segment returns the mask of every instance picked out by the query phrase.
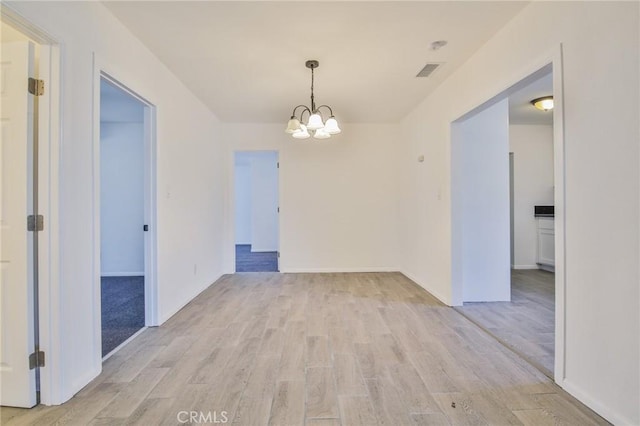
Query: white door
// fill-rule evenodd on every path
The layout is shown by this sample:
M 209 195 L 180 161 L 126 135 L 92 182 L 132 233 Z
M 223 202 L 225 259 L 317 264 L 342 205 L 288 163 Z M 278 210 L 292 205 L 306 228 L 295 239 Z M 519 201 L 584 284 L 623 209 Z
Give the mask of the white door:
M 27 231 L 27 215 L 32 213 L 33 189 L 33 96 L 28 93 L 28 77 L 33 75 L 34 47 L 30 42 L 2 42 L 0 58 L 0 95 L 1 99 L 0 122 L 1 129 L 0 140 L 0 384 L 0 405 L 32 408 L 36 403 L 36 381 L 35 370 L 29 370 L 29 356 L 34 350 L 33 265 L 33 234 Z

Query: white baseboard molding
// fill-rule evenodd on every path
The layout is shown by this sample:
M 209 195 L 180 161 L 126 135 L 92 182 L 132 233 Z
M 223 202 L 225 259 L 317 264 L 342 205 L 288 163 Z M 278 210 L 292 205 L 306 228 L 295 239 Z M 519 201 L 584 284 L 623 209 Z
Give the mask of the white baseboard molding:
M 399 270 L 403 275 L 415 283 L 433 296 L 437 299 L 444 304 L 448 306 L 452 306 L 449 298 L 445 298 L 443 295 L 439 294 L 431 289 L 426 285 L 421 282 L 412 274 L 405 271 Z
M 512 269 L 517 270 L 532 270 L 539 269 L 538 266 L 538 265 L 533 264 L 535 265 L 512 265 Z
M 538 269 L 540 269 L 549 272 L 555 273 L 555 266 L 551 265 L 542 264 L 538 264 Z
M 356 273 L 379 272 L 399 272 L 399 269 L 396 267 L 351 267 L 347 268 L 341 267 L 319 268 L 291 268 L 281 267 L 279 272 L 286 273 Z
M 634 425 L 638 424 L 638 419 L 634 419 L 628 418 L 603 404 L 595 398 L 578 386 L 575 385 L 565 378 L 563 382 L 559 384 L 563 389 L 611 423 L 615 425 Z
M 101 273 L 101 277 L 118 277 L 139 276 L 145 276 L 144 271 L 140 271 L 142 272 L 103 272 Z

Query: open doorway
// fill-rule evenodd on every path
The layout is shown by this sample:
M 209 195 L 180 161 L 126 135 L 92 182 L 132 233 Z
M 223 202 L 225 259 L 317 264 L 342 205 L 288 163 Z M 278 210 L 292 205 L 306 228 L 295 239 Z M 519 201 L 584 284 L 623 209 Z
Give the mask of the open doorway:
M 453 196 L 458 225 L 453 234 L 458 236 L 458 261 L 461 266 L 458 277 L 462 284 L 462 306 L 455 308 L 550 377 L 554 378 L 556 345 L 556 330 L 555 221 L 555 195 L 554 170 L 560 163 L 554 144 L 553 110 L 536 110 L 531 100 L 554 95 L 552 66 L 548 65 L 515 85 L 489 107 L 456 124 L 454 142 L 452 167 L 459 166 L 455 174 L 463 176 L 453 183 L 461 191 Z M 509 297 L 505 299 L 492 298 L 491 286 L 500 288 Z M 494 179 L 490 186 L 494 192 L 484 191 L 478 185 L 490 178 Z M 477 218 L 481 218 L 486 229 L 491 229 L 493 238 L 479 230 Z M 477 279 L 492 270 L 491 285 L 487 285 Z M 470 169 L 478 173 L 475 177 L 467 176 Z M 487 142 L 477 135 L 491 135 Z M 476 249 L 482 246 L 490 255 Z M 500 135 L 499 147 L 495 136 Z
M 100 82 L 100 275 L 102 357 L 107 356 L 145 327 L 145 232 L 147 228 L 145 220 L 145 175 L 146 166 L 145 153 L 145 104 L 113 82 L 103 77 Z
M 279 272 L 278 258 L 279 246 L 279 164 L 277 151 L 240 151 L 235 153 L 234 159 L 235 193 L 235 238 L 236 272 Z

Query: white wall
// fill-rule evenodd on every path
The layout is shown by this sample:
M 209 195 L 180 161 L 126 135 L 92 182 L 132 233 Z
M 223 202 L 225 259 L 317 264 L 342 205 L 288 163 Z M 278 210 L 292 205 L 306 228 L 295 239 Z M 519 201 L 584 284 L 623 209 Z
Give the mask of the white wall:
M 100 157 L 101 191 L 100 210 L 101 232 L 101 276 L 144 276 L 144 235 L 143 231 L 144 219 L 144 134 L 143 123 L 127 122 L 102 122 L 100 126 L 101 142 Z
M 397 220 L 397 175 L 394 168 L 399 129 L 397 125 L 344 124 L 342 134 L 323 141 L 310 140 L 298 141 L 284 134 L 284 122 L 276 124 L 223 124 L 224 139 L 228 146 L 228 165 L 233 165 L 233 150 L 275 150 L 279 151 L 280 207 L 280 270 L 284 272 L 311 271 L 369 271 L 398 269 Z M 233 271 L 233 237 L 230 232 L 226 239 L 228 251 L 226 270 Z
M 251 203 L 252 199 L 251 172 L 251 164 L 249 158 L 242 161 L 238 161 L 236 156 L 234 181 L 235 195 L 235 244 L 251 244 L 252 208 Z
M 278 156 L 277 151 L 241 151 L 235 153 L 235 178 L 234 182 L 235 194 L 235 238 L 236 244 L 251 244 L 251 252 L 261 252 L 278 251 L 279 245 L 279 215 L 277 210 L 279 205 Z
M 635 2 L 533 2 L 511 21 L 403 120 L 401 143 L 396 144 L 400 156 L 398 166 L 401 182 L 400 232 L 402 271 L 446 303 L 451 303 L 451 217 L 450 122 L 523 78 L 553 54 L 562 42 L 563 61 L 566 206 L 565 313 L 565 376 L 558 378 L 558 383 L 615 424 L 640 424 L 639 343 L 640 339 L 639 250 L 639 116 L 639 5 Z M 416 162 L 417 155 L 425 155 L 425 163 Z
M 460 305 L 465 302 L 510 301 L 510 245 L 508 135 L 509 119 L 508 98 L 454 125 L 451 144 L 452 192 L 452 272 L 453 304 Z
M 278 226 L 279 222 L 278 212 L 279 198 L 278 170 L 277 166 L 278 160 L 278 152 L 252 152 L 251 163 L 251 195 L 252 199 L 251 206 L 251 238 L 251 252 L 263 252 L 278 251 L 279 246 L 278 242 L 279 236 Z
M 553 146 L 553 127 L 546 125 L 509 125 L 509 139 L 510 151 L 514 153 L 514 261 L 513 268 L 518 269 L 537 269 L 537 226 L 534 211 L 534 205 L 554 205 Z
M 102 365 L 99 344 L 99 289 L 90 285 L 99 271 L 93 264 L 94 243 L 92 233 L 94 221 L 92 176 L 93 152 L 93 56 L 108 69 L 110 74 L 157 106 L 157 259 L 158 317 L 163 322 L 201 291 L 217 279 L 222 273 L 225 182 L 227 169 L 223 161 L 217 119 L 156 57 L 98 2 L 3 2 L 3 7 L 10 7 L 57 39 L 62 45 L 62 88 L 61 123 L 59 224 L 60 242 L 59 289 L 53 289 L 60 305 L 52 305 L 53 317 L 46 325 L 55 339 L 47 349 L 47 373 L 51 372 L 53 382 L 45 380 L 45 403 L 64 402 L 101 372 Z

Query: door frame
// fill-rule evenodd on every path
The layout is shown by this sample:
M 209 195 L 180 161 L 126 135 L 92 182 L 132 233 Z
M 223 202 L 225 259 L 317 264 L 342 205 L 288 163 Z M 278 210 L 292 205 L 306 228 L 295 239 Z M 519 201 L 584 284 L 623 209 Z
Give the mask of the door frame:
M 229 226 L 226 234 L 228 239 L 227 245 L 229 248 L 225 270 L 231 274 L 236 273 L 236 263 L 235 246 L 236 242 L 235 223 L 236 210 L 235 183 L 235 161 L 236 153 L 247 152 L 245 153 L 260 152 L 276 152 L 278 157 L 278 203 L 279 207 L 278 222 L 278 269 L 282 274 L 283 270 L 281 260 L 282 224 L 282 214 L 281 207 L 283 203 L 282 198 L 281 159 L 281 150 L 274 148 L 255 148 L 253 149 L 231 149 L 229 153 L 228 196 L 228 208 Z
M 60 291 L 59 249 L 59 158 L 61 134 L 61 46 L 56 39 L 18 14 L 8 6 L 3 3 L 0 7 L 0 21 L 10 25 L 39 45 L 39 55 L 38 78 L 45 81 L 45 94 L 38 97 L 38 178 L 37 183 L 38 213 L 44 216 L 44 229 L 38 232 L 37 272 L 38 278 L 38 323 L 39 347 L 46 352 L 46 367 L 39 369 L 40 404 L 53 405 L 63 402 L 60 385 L 62 377 L 61 366 L 60 326 L 61 318 Z
M 566 365 L 566 270 L 565 266 L 566 258 L 566 178 L 564 115 L 563 45 L 560 43 L 548 52 L 524 65 L 522 71 L 506 82 L 502 81 L 499 90 L 490 93 L 494 93 L 489 98 L 485 98 L 474 106 L 464 110 L 460 114 L 454 115 L 455 119 L 450 122 L 450 131 L 458 123 L 501 100 L 507 96 L 545 73 L 545 69 L 552 68 L 554 106 L 553 115 L 554 169 L 555 241 L 555 343 L 554 366 L 554 381 L 564 388 Z M 456 282 L 451 281 L 451 306 L 457 306 L 462 305 L 462 290 Z M 451 268 L 452 276 L 457 265 L 452 263 Z
M 119 73 L 104 62 L 94 52 L 93 59 L 93 111 L 92 126 L 93 130 L 92 153 L 93 162 L 92 167 L 92 208 L 93 226 L 92 235 L 93 245 L 92 284 L 93 294 L 94 362 L 96 371 L 100 371 L 103 360 L 101 349 L 101 270 L 100 251 L 101 247 L 100 228 L 101 222 L 100 213 L 100 84 L 103 79 L 122 90 L 139 101 L 144 105 L 144 221 L 149 227 L 149 231 L 144 232 L 144 259 L 145 323 L 145 327 L 158 326 L 157 255 L 157 208 L 156 185 L 157 152 L 156 145 L 156 107 L 152 102 L 131 88 L 118 77 Z

